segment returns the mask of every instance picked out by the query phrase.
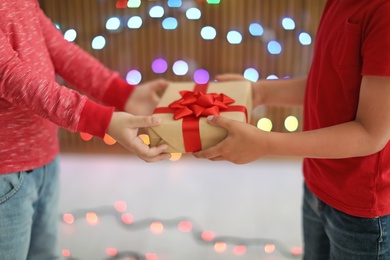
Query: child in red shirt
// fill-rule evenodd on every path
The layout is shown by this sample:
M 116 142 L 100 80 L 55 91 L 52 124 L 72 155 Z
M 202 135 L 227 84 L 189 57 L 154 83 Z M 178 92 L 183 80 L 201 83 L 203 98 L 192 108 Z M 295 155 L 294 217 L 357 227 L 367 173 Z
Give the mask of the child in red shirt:
M 310 72 L 307 78 L 271 81 L 260 81 L 253 83 L 254 105 L 304 105 L 304 131 L 300 133 L 270 133 L 261 131 L 252 126 L 229 120 L 222 117 L 209 117 L 211 125 L 227 128 L 229 136 L 216 146 L 194 154 L 199 158 L 207 158 L 213 160 L 227 160 L 237 163 L 247 163 L 266 155 L 299 156 L 304 157 L 303 170 L 305 182 L 305 193 L 303 205 L 303 218 L 305 246 L 305 259 L 390 259 L 390 233 L 386 231 L 390 226 L 390 146 L 388 142 L 390 137 L 390 48 L 390 2 L 385 0 L 328 0 L 318 29 L 314 57 Z M 218 80 L 229 80 L 241 78 L 234 75 L 222 75 Z

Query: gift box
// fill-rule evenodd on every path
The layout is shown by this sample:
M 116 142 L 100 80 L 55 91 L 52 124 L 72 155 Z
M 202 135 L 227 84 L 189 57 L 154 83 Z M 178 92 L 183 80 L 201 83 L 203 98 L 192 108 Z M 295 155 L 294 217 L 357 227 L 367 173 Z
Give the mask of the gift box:
M 223 128 L 213 126 L 207 123 L 207 115 L 220 115 L 235 120 L 248 123 L 252 107 L 251 86 L 251 82 L 245 81 L 212 82 L 205 84 L 197 84 L 193 82 L 181 82 L 171 83 L 165 91 L 159 103 L 154 112 L 157 117 L 161 118 L 161 124 L 157 126 L 148 128 L 148 133 L 150 140 L 150 146 L 154 147 L 163 144 L 167 144 L 168 148 L 166 152 L 188 153 L 205 149 L 217 144 L 227 136 L 227 131 Z

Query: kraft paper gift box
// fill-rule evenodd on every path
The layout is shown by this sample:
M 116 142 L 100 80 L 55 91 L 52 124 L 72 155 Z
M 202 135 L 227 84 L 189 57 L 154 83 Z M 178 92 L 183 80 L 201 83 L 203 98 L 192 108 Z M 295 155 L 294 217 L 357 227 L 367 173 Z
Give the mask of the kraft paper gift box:
M 180 82 L 171 83 L 165 91 L 157 107 L 153 114 L 161 119 L 161 124 L 157 126 L 148 128 L 148 133 L 150 140 L 150 146 L 154 147 L 163 144 L 168 144 L 167 152 L 187 153 L 205 149 L 217 144 L 227 136 L 227 131 L 223 128 L 213 126 L 207 123 L 207 115 L 220 115 L 235 120 L 248 123 L 250 119 L 250 113 L 252 108 L 251 83 L 246 81 L 211 82 L 207 84 L 197 84 L 193 82 Z

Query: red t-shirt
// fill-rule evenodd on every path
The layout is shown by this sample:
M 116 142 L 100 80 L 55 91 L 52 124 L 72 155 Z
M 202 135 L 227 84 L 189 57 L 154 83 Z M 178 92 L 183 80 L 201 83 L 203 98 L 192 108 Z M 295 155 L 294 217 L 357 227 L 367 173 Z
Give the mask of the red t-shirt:
M 311 130 L 339 124 L 355 120 L 359 99 L 359 93 L 362 76 L 366 75 L 390 77 L 390 0 L 328 0 L 323 15 L 317 34 L 314 59 L 308 79 L 305 101 L 304 118 L 304 130 Z M 342 159 L 305 159 L 303 169 L 306 182 L 310 190 L 321 200 L 335 208 L 348 214 L 361 217 L 372 217 L 390 214 L 390 143 L 383 150 L 370 156 Z
M 95 59 L 74 44 L 66 41 L 61 33 L 45 15 L 40 8 L 37 0 L 26 0 L 22 1 L 8 0 L 0 0 L 0 7 L 0 174 L 15 172 L 36 168 L 50 162 L 59 152 L 57 134 L 58 126 L 74 131 L 86 132 L 96 136 L 103 137 L 108 127 L 114 108 L 122 109 L 133 88 L 123 80 L 119 78 L 118 74 L 106 68 Z M 82 92 L 110 106 L 102 106 L 90 100 L 84 95 L 58 84 L 55 79 L 56 73 Z

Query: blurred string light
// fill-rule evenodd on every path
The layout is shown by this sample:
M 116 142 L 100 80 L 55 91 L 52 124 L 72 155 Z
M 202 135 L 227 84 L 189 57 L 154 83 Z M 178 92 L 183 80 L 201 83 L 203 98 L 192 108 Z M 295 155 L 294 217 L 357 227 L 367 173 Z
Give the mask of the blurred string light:
M 136 85 L 140 83 L 142 79 L 142 77 L 141 73 L 137 70 L 131 70 L 127 73 L 126 78 L 127 83 L 131 84 L 132 85 Z
M 161 6 L 153 6 L 149 11 L 149 16 L 152 18 L 161 18 L 164 14 L 165 12 L 163 7 Z
M 205 230 L 195 221 L 187 217 L 180 217 L 172 219 L 144 218 L 144 219 L 135 220 L 131 214 L 122 210 L 127 208 L 125 201 L 115 201 L 114 206 L 103 206 L 92 209 L 80 209 L 61 214 L 61 220 L 68 225 L 73 225 L 80 220 L 85 220 L 88 225 L 94 226 L 101 225 L 103 217 L 108 217 L 115 220 L 123 229 L 129 231 L 148 230 L 153 234 L 160 235 L 170 229 L 175 229 L 181 232 L 191 235 L 192 239 L 200 245 L 205 246 L 212 246 L 215 253 L 226 253 L 228 248 L 232 248 L 232 253 L 239 256 L 245 255 L 250 247 L 258 247 L 262 248 L 265 254 L 273 254 L 277 253 L 283 256 L 283 259 L 300 259 L 302 254 L 302 247 L 289 248 L 279 241 L 275 240 L 260 238 L 247 238 L 232 236 L 218 236 L 213 230 Z M 108 256 L 107 260 L 114 259 L 122 259 L 126 257 L 131 257 L 137 259 L 149 260 L 158 259 L 157 255 L 153 253 L 143 253 L 132 251 L 120 251 L 113 247 L 108 247 L 105 251 Z M 70 249 L 62 249 L 62 255 L 68 259 L 79 260 L 72 255 Z
M 76 38 L 77 37 L 77 33 L 74 29 L 71 29 L 67 30 L 64 34 L 64 39 L 65 39 L 69 42 L 73 42 Z
M 187 19 L 192 20 L 199 20 L 201 17 L 201 12 L 198 8 L 192 7 L 193 8 L 189 8 L 186 12 L 186 15 Z
M 179 76 L 183 76 L 187 74 L 189 69 L 188 63 L 182 60 L 177 60 L 179 61 L 174 62 L 172 69 L 175 75 Z
M 237 31 L 229 31 L 227 34 L 227 39 L 230 44 L 240 44 L 242 40 L 242 34 Z
M 146 134 L 143 134 L 139 135 L 139 137 L 143 142 L 144 143 L 148 145 L 150 144 L 150 139 L 148 135 Z M 182 153 L 171 153 L 171 158 L 168 160 L 172 161 L 176 161 L 180 159 L 182 155 Z
M 202 38 L 205 40 L 211 40 L 215 39 L 217 33 L 216 32 L 215 28 L 214 28 L 210 26 L 206 26 L 201 29 L 201 33 L 200 33 Z
M 286 17 L 282 19 L 282 25 L 285 30 L 294 30 L 295 28 L 295 24 L 294 20 L 288 17 Z
M 220 0 L 207 0 L 207 3 L 210 4 L 218 4 L 222 1 Z
M 258 120 L 257 124 L 257 128 L 259 128 L 261 130 L 269 132 L 272 130 L 273 126 L 272 121 L 270 119 L 266 118 L 262 118 Z
M 117 0 L 116 4 L 116 8 L 127 8 L 127 6 L 128 0 Z
M 166 30 L 173 30 L 177 28 L 178 26 L 178 22 L 176 18 L 172 17 L 169 17 L 165 18 L 162 22 L 162 27 Z
M 298 39 L 299 37 L 299 42 L 303 45 L 310 45 L 312 41 L 312 40 L 311 36 L 307 33 L 306 32 L 302 32 L 301 34 L 300 32 Z
M 262 36 L 264 32 L 264 30 L 262 26 L 260 24 L 256 23 L 252 23 L 249 27 L 249 31 L 252 36 Z
M 141 0 L 128 0 L 127 7 L 130 8 L 139 8 L 141 4 Z
M 172 8 L 177 8 L 181 7 L 182 3 L 182 0 L 168 0 L 167 5 Z
M 92 41 L 92 48 L 95 50 L 100 50 L 104 48 L 106 44 L 106 41 L 104 37 L 102 36 L 96 36 Z
M 285 128 L 290 132 L 293 132 L 297 130 L 299 126 L 299 122 L 297 118 L 294 116 L 289 116 L 285 119 L 284 124 Z
M 194 76 L 194 81 L 198 84 L 205 84 L 209 82 L 210 80 L 210 76 L 208 71 L 204 69 L 199 69 L 195 71 Z
M 106 29 L 109 30 L 118 30 L 121 24 L 121 22 L 119 18 L 117 17 L 112 17 L 108 19 L 106 23 Z
M 259 74 L 257 70 L 253 68 L 247 68 L 244 73 L 244 78 L 253 82 L 256 82 L 259 78 Z
M 275 75 L 273 74 L 270 75 L 266 77 L 268 78 L 265 79 L 270 80 L 274 80 L 279 78 Z
M 280 43 L 277 41 L 273 40 L 268 43 L 267 48 L 270 54 L 280 54 L 282 51 L 282 47 Z
M 108 145 L 114 145 L 116 142 L 116 140 L 109 135 L 107 134 L 106 133 L 103 139 L 104 143 Z
M 161 74 L 165 72 L 167 72 L 166 71 L 168 67 L 167 61 L 161 58 L 157 58 L 159 59 L 154 60 L 152 64 L 152 68 L 153 72 L 157 74 Z
M 143 22 L 141 17 L 137 16 L 132 16 L 134 17 L 130 17 L 127 24 L 128 28 L 133 29 L 137 29 L 141 27 Z

